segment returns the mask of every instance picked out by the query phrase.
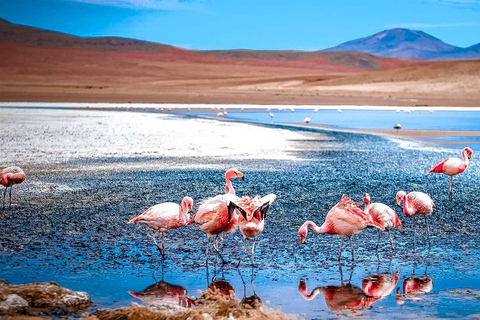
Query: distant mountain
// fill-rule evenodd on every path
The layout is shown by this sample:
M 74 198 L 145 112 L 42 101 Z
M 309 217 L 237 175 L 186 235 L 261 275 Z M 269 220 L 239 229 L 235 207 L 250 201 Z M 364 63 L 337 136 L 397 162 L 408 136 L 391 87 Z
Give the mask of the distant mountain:
M 400 28 L 385 30 L 370 36 L 346 42 L 332 48 L 325 49 L 324 51 L 356 51 L 368 53 L 384 57 L 392 57 L 406 59 L 435 60 L 470 59 L 480 59 L 480 43 L 466 48 L 457 47 L 446 43 L 424 32 Z
M 168 48 L 174 47 L 162 44 L 117 37 L 106 37 L 84 38 L 62 33 L 37 28 L 14 24 L 0 18 L 0 41 L 8 41 L 44 47 L 67 47 L 74 48 L 91 49 L 103 51 L 131 51 L 154 52 L 160 52 Z

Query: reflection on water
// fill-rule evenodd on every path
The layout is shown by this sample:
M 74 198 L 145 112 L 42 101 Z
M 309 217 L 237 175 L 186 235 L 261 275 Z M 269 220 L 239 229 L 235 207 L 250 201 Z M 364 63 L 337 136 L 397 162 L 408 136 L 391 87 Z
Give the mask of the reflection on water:
M 253 294 L 249 296 L 245 295 L 247 294 L 247 286 L 245 282 L 240 269 L 238 269 L 239 274 L 243 285 L 243 297 L 240 303 L 244 308 L 249 308 L 258 309 L 262 310 L 263 304 L 262 300 L 261 299 L 256 293 L 254 283 L 254 270 L 252 265 L 252 269 L 250 282 L 252 289 Z
M 155 283 L 145 288 L 144 290 L 137 292 L 127 291 L 130 295 L 141 300 L 145 305 L 150 306 L 173 305 L 179 305 L 185 307 L 190 307 L 193 302 L 188 295 L 188 291 L 182 286 L 169 283 L 164 281 L 164 266 L 163 263 L 161 268 L 162 272 L 162 277 L 159 283 L 155 278 L 156 270 L 153 274 L 153 279 Z
M 364 308 L 370 307 L 373 303 L 386 297 L 392 293 L 398 282 L 399 276 L 398 272 L 394 274 L 384 273 L 373 275 L 362 279 L 362 289 L 351 284 L 351 279 L 355 265 L 351 266 L 349 280 L 344 285 L 342 269 L 339 265 L 340 277 L 340 285 L 318 286 L 309 293 L 308 292 L 305 279 L 300 279 L 298 290 L 301 296 L 306 300 L 313 300 L 318 294 L 322 294 L 325 300 L 326 304 L 330 311 L 343 311 L 348 310 L 353 311 Z

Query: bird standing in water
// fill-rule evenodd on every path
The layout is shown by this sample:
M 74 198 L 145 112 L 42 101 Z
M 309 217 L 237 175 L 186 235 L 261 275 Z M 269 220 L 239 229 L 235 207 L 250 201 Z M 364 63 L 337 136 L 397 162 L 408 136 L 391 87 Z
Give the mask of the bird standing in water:
M 392 249 L 394 248 L 393 240 L 390 231 L 391 228 L 401 228 L 401 222 L 397 214 L 393 209 L 386 205 L 382 203 L 370 203 L 370 196 L 368 193 L 364 193 L 364 203 L 365 205 L 364 210 L 365 214 L 370 215 L 372 219 L 382 225 L 389 234 L 390 242 Z M 380 230 L 377 229 L 378 237 L 376 249 L 378 250 L 380 238 Z
M 6 193 L 9 187 L 10 188 L 9 197 L 10 201 L 9 208 L 11 208 L 11 194 L 13 185 L 21 183 L 25 181 L 26 177 L 25 173 L 20 167 L 16 166 L 11 166 L 13 167 L 8 167 L 0 170 L 0 182 L 5 188 L 3 195 L 3 203 L 2 210 L 5 210 L 5 205 Z
M 241 198 L 236 202 L 234 202 L 236 209 L 241 213 L 238 217 L 238 226 L 244 237 L 244 252 L 247 252 L 247 246 L 246 242 L 247 238 L 253 238 L 252 251 L 251 250 L 252 266 L 254 263 L 254 257 L 256 240 L 259 235 L 263 232 L 265 224 L 265 218 L 269 207 L 276 199 L 276 194 L 270 194 L 261 198 L 258 196 L 255 197 L 245 196 Z
M 456 158 L 447 158 L 438 164 L 432 167 L 426 174 L 435 173 L 442 173 L 446 175 L 450 176 L 449 191 L 449 200 L 452 201 L 453 187 L 453 176 L 461 173 L 469 166 L 469 161 L 473 155 L 473 151 L 470 147 L 466 147 L 462 149 L 462 153 L 463 160 Z
M 351 237 L 359 233 L 368 226 L 372 226 L 384 231 L 384 227 L 377 222 L 373 221 L 370 216 L 365 214 L 363 210 L 361 210 L 358 203 L 356 203 L 349 198 L 343 195 L 341 199 L 328 213 L 323 224 L 319 227 L 313 221 L 306 221 L 299 229 L 298 234 L 300 238 L 300 242 L 304 244 L 308 231 L 308 227 L 311 227 L 314 232 L 321 234 L 335 234 L 340 235 L 341 239 L 341 246 L 340 246 L 338 259 L 340 262 L 343 245 L 343 240 L 346 235 L 349 239 L 352 257 L 352 261 L 354 261 L 354 251 Z
M 428 194 L 422 192 L 416 191 L 412 191 L 407 195 L 405 191 L 398 191 L 396 195 L 397 205 L 401 205 L 402 200 L 403 202 L 403 211 L 406 217 L 413 216 L 414 220 L 416 215 L 424 215 L 425 221 L 427 228 L 427 233 L 430 240 L 430 230 L 427 218 L 427 216 L 431 214 L 435 205 L 433 201 Z M 415 232 L 414 234 L 414 241 L 415 239 Z
M 225 174 L 225 187 L 226 193 L 224 194 L 202 200 L 198 209 L 192 219 L 186 224 L 188 225 L 194 222 L 199 225 L 200 229 L 206 233 L 207 241 L 206 255 L 208 259 L 210 237 L 214 235 L 216 236 L 213 247 L 224 263 L 226 262 L 218 249 L 217 237 L 225 232 L 229 232 L 234 231 L 237 225 L 238 217 L 234 209 L 235 209 L 233 201 L 238 201 L 239 197 L 235 196 L 235 190 L 230 179 L 237 178 L 244 180 L 244 174 L 236 169 L 228 169 Z
M 127 222 L 127 224 L 135 223 L 137 222 L 142 223 L 155 230 L 156 232 L 152 237 L 163 258 L 165 256 L 164 233 L 169 230 L 185 226 L 190 218 L 189 212 L 192 212 L 193 200 L 191 197 L 184 197 L 181 202 L 181 206 L 176 203 L 170 202 L 161 203 L 151 207 L 144 211 L 143 213 Z M 159 232 L 162 234 L 161 248 L 158 244 L 155 239 Z

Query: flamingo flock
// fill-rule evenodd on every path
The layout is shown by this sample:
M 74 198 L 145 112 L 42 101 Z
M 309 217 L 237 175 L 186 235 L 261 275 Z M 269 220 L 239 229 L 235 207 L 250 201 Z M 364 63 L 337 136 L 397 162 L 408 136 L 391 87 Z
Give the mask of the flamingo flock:
M 151 237 L 164 258 L 165 256 L 165 233 L 169 230 L 183 227 L 195 223 L 205 234 L 207 239 L 206 252 L 207 260 L 210 246 L 210 237 L 215 236 L 213 248 L 223 262 L 227 261 L 222 257 L 223 241 L 223 234 L 233 232 L 238 228 L 242 234 L 244 241 L 244 252 L 247 253 L 247 239 L 252 239 L 251 260 L 253 266 L 256 241 L 265 229 L 265 222 L 268 210 L 278 196 L 272 193 L 262 197 L 246 195 L 241 197 L 237 196 L 231 179 L 245 179 L 245 175 L 239 170 L 233 168 L 225 171 L 225 193 L 201 200 L 195 213 L 191 219 L 189 213 L 193 211 L 194 200 L 190 196 L 185 196 L 180 204 L 169 202 L 154 205 L 128 221 L 126 224 L 141 223 L 156 231 Z M 370 227 L 377 229 L 378 236 L 376 250 L 379 246 L 381 231 L 388 231 L 392 251 L 395 249 L 390 231 L 394 228 L 401 228 L 402 224 L 396 212 L 386 204 L 380 203 L 372 203 L 368 193 L 363 193 L 364 208 L 358 203 L 343 195 L 337 204 L 333 206 L 327 214 L 323 223 L 319 226 L 314 222 L 309 220 L 304 222 L 298 230 L 298 234 L 301 244 L 305 243 L 309 227 L 314 233 L 322 234 L 339 235 L 341 239 L 338 258 L 340 261 L 345 237 L 349 239 L 352 261 L 355 259 L 352 237 Z M 403 204 L 403 214 L 408 217 L 424 216 L 428 237 L 430 241 L 430 228 L 427 217 L 432 213 L 435 204 L 428 194 L 418 191 L 413 191 L 408 194 L 404 191 L 398 191 L 396 195 L 397 205 Z M 473 149 L 466 147 L 461 151 L 463 159 L 455 158 L 448 158 L 431 168 L 427 173 L 441 173 L 450 176 L 449 200 L 452 199 L 453 176 L 465 171 L 473 154 Z M 22 169 L 16 166 L 12 166 L 0 170 L 0 181 L 4 187 L 2 211 L 4 210 L 7 191 L 10 187 L 10 209 L 12 187 L 25 181 L 26 175 Z M 157 244 L 156 237 L 161 234 L 161 246 Z

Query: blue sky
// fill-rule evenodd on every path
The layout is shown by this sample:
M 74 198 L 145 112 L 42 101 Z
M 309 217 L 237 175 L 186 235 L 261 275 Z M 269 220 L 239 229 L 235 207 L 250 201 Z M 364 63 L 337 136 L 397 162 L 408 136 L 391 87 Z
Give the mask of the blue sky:
M 256 0 L 68 0 L 0 0 L 0 17 L 15 23 L 43 28 L 81 36 L 120 36 L 164 43 L 191 49 L 276 49 L 319 50 L 394 27 L 403 27 L 424 31 L 446 42 L 457 46 L 466 47 L 480 42 L 480 0 L 339 0 L 333 1 L 311 0 L 286 1 Z

